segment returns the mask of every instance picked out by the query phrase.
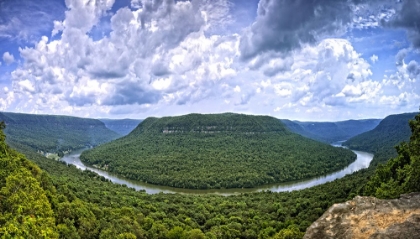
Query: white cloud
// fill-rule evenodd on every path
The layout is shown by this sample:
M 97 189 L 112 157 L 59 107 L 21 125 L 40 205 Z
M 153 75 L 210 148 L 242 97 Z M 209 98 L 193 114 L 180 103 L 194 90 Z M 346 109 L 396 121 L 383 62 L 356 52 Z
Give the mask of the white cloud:
M 379 59 L 377 55 L 376 56 L 375 54 L 371 56 L 370 59 L 372 63 L 376 63 Z
M 305 27 L 296 24 L 295 38 L 303 31 L 314 28 L 316 32 L 308 33 L 309 38 L 286 51 L 282 47 L 275 44 L 269 49 L 255 43 L 265 34 L 252 35 L 250 58 L 244 62 L 244 42 L 249 35 L 227 34 L 222 31 L 225 23 L 231 20 L 228 1 L 149 1 L 131 0 L 132 9 L 123 8 L 114 13 L 109 12 L 114 1 L 102 1 L 95 5 L 90 1 L 68 0 L 68 10 L 63 21 L 54 21 L 53 40 L 45 36 L 33 46 L 20 49 L 22 63 L 11 73 L 12 85 L 1 97 L 0 109 L 16 109 L 26 112 L 56 113 L 95 117 L 105 117 L 109 114 L 119 114 L 123 117 L 141 117 L 189 113 L 193 111 L 200 112 L 222 112 L 229 111 L 258 114 L 269 114 L 282 118 L 302 118 L 302 111 L 307 119 L 348 119 L 355 115 L 371 117 L 366 108 L 381 108 L 385 105 L 410 107 L 419 94 L 418 85 L 420 69 L 417 61 L 403 62 L 407 53 L 402 52 L 396 59 L 399 64 L 397 74 L 387 76 L 381 81 L 372 80 L 371 64 L 378 62 L 378 57 L 374 55 L 365 61 L 348 40 L 324 37 L 317 39 L 321 35 L 338 31 L 352 20 L 348 14 L 342 17 L 343 22 L 330 29 L 324 27 L 324 20 L 313 17 L 317 21 L 313 26 L 310 19 L 304 19 Z M 105 16 L 109 20 L 109 33 L 102 37 L 91 37 L 90 32 Z M 252 28 L 257 34 L 260 29 L 254 24 Z M 264 47 L 259 52 L 252 47 Z M 316 39 L 309 40 L 311 33 Z
M 14 56 L 8 52 L 4 52 L 4 53 L 2 58 L 4 62 L 8 65 L 9 65 L 15 61 Z
M 171 104 L 184 104 L 197 101 L 213 94 L 220 80 L 234 76 L 236 72 L 232 67 L 234 57 L 238 55 L 238 35 L 224 37 L 216 35 L 205 36 L 205 32 L 211 24 L 226 16 L 222 14 L 226 5 L 207 6 L 213 1 L 203 2 L 198 1 L 188 2 L 156 1 L 150 4 L 145 2 L 141 5 L 147 7 L 132 11 L 127 8 L 120 9 L 111 18 L 111 31 L 108 37 L 94 41 L 87 33 L 112 6 L 113 1 L 104 1 L 99 4 L 90 4 L 75 0 L 66 2 L 68 9 L 65 21 L 54 23 L 53 35 L 62 32 L 60 39 L 51 41 L 45 36 L 32 48 L 27 47 L 19 50 L 24 63 L 12 73 L 13 90 L 19 92 L 18 99 L 14 106 L 24 109 L 28 104 L 20 103 L 28 99 L 35 105 L 25 109 L 30 112 L 46 110 L 44 102 L 48 102 L 53 112 L 62 110 L 92 112 L 91 107 L 104 113 L 110 111 L 109 107 L 128 105 L 136 107 L 170 101 Z
M 141 0 L 131 0 L 131 7 L 135 9 L 137 9 L 141 8 Z
M 53 20 L 62 19 L 62 14 L 65 10 L 63 4 L 59 1 L 1 1 L 0 10 L 0 15 L 2 19 L 0 22 L 0 37 L 4 39 L 13 40 L 17 40 L 21 43 L 36 41 L 42 36 L 42 32 L 49 31 L 49 30 L 53 24 Z

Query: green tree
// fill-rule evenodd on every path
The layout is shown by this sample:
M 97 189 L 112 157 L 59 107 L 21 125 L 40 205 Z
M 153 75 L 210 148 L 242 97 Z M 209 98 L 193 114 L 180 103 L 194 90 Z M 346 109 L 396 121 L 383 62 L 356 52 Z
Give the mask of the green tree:
M 398 155 L 396 158 L 391 159 L 384 165 L 378 167 L 371 179 L 366 185 L 364 189 L 365 193 L 371 195 L 381 198 L 396 198 L 401 194 L 416 191 L 420 191 L 420 114 L 417 114 L 414 120 L 410 120 L 409 124 L 412 134 L 408 143 L 403 142 L 398 146 L 396 148 Z
M 301 239 L 304 235 L 304 233 L 299 230 L 298 226 L 294 225 L 290 225 L 288 228 L 280 230 L 281 231 L 274 235 L 273 239 Z
M 20 237 L 27 238 L 31 236 L 39 237 L 58 238 L 58 233 L 56 233 L 55 222 L 52 209 L 43 189 L 41 188 L 39 183 L 26 168 L 21 168 L 6 178 L 6 186 L 0 190 L 0 198 L 3 198 L 0 203 L 0 212 L 1 210 L 0 222 L 4 222 L 3 226 L 0 229 L 0 235 L 5 238 L 12 237 Z

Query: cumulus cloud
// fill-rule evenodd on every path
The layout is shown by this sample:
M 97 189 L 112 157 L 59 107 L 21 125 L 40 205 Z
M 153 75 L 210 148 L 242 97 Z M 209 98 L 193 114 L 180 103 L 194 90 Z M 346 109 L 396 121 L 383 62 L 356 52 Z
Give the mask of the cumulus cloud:
M 15 61 L 14 56 L 8 52 L 4 52 L 4 53 L 2 58 L 4 62 L 8 65 L 9 65 Z
M 370 59 L 372 63 L 376 63 L 379 59 L 377 55 L 376 56 L 375 54 L 371 56 Z
M 287 52 L 297 48 L 306 43 L 316 43 L 322 36 L 331 35 L 335 35 L 352 21 L 352 6 L 349 1 L 339 0 L 331 0 L 305 1 L 304 0 L 294 1 L 281 0 L 277 1 L 261 0 L 258 6 L 258 15 L 256 20 L 241 40 L 241 56 L 244 58 L 249 58 L 254 56 L 260 52 L 269 51 Z
M 417 0 L 404 0 L 399 7 L 396 14 L 388 21 L 383 21 L 383 25 L 388 27 L 405 29 L 407 32 L 407 36 L 410 40 L 415 48 L 420 48 L 420 2 Z
M 303 113 L 309 117 L 350 118 L 360 104 L 372 106 L 392 104 L 410 106 L 410 102 L 418 97 L 419 64 L 415 61 L 403 62 L 409 50 L 401 50 L 396 57 L 398 72 L 380 81 L 372 80 L 371 64 L 378 62 L 378 55 L 373 55 L 367 61 L 355 50 L 350 42 L 344 39 L 330 38 L 355 23 L 354 16 L 361 13 L 360 7 L 368 2 L 355 0 L 279 1 L 261 0 L 255 23 L 242 33 L 224 33 L 223 28 L 233 17 L 229 15 L 230 3 L 225 0 L 182 1 L 166 0 L 132 0 L 130 6 L 111 13 L 114 0 L 96 1 L 68 0 L 64 21 L 54 21 L 53 38 L 43 37 L 32 47 L 19 48 L 22 63 L 11 73 L 12 87 L 1 96 L 0 109 L 9 107 L 27 112 L 57 113 L 99 117 L 114 114 L 133 115 L 138 118 L 150 115 L 175 114 L 187 113 L 192 111 L 209 112 L 231 111 L 258 114 L 272 113 L 279 118 L 286 114 L 292 118 Z M 91 31 L 101 24 L 109 25 L 109 32 L 102 37 L 94 37 Z M 347 116 L 340 112 L 342 108 L 349 109 Z
M 223 91 L 231 93 L 223 95 L 226 101 L 242 110 L 239 106 L 246 106 L 253 111 L 270 112 L 280 118 L 285 115 L 289 117 L 301 117 L 303 112 L 311 117 L 317 117 L 325 119 L 333 117 L 346 117 L 337 109 L 348 108 L 356 108 L 358 104 L 374 105 L 381 93 L 382 83 L 371 80 L 372 72 L 369 64 L 353 47 L 349 41 L 342 39 L 325 39 L 314 45 L 307 44 L 287 55 L 291 59 L 285 69 L 273 75 L 268 75 L 262 70 L 269 66 L 271 61 L 277 61 L 276 54 L 268 53 L 258 55 L 247 64 L 247 68 L 241 70 L 238 74 Z M 257 64 L 259 70 L 254 70 Z M 258 62 L 263 59 L 263 63 Z
M 70 0 L 66 2 L 68 10 L 64 21 L 55 23 L 54 34 L 61 32 L 60 38 L 52 41 L 44 36 L 33 48 L 27 47 L 19 50 L 24 63 L 12 73 L 13 88 L 21 99 L 27 99 L 41 109 L 43 103 L 48 101 L 53 109 L 71 108 L 76 109 L 95 106 L 108 112 L 110 106 L 131 105 L 141 106 L 155 104 L 161 101 L 168 103 L 181 104 L 200 100 L 214 94 L 215 82 L 235 74 L 232 68 L 233 58 L 237 56 L 238 34 L 224 37 L 216 35 L 206 36 L 205 32 L 209 29 L 208 25 L 216 21 L 224 10 L 214 6 L 208 7 L 213 1 L 174 2 L 170 0 L 141 2 L 142 7 L 136 10 L 121 7 L 110 19 L 111 32 L 109 36 L 95 41 L 89 35 L 90 30 L 112 6 L 113 1 L 102 1 L 96 3 Z M 217 5 L 222 9 L 227 6 Z
M 389 106 L 393 109 L 402 108 L 414 109 L 418 108 L 418 103 L 420 99 L 420 65 L 417 61 L 411 60 L 407 65 L 404 61 L 405 56 L 407 52 L 405 51 L 400 51 L 396 58 L 400 59 L 400 64 L 397 64 L 397 69 L 395 73 L 385 76 L 382 82 L 383 86 L 382 95 L 379 102 L 381 104 Z
M 409 53 L 409 49 L 401 49 L 401 51 L 400 49 L 395 57 L 397 67 L 398 66 L 403 65 L 403 62 L 408 53 Z
M 417 78 L 420 74 L 420 66 L 415 60 L 411 60 L 413 61 L 410 61 L 406 68 L 407 72 L 408 73 L 410 78 L 413 79 Z
M 46 0 L 44 1 L 2 1 L 0 5 L 0 37 L 4 38 L 17 40 L 22 42 L 27 41 L 37 41 L 42 34 L 50 29 L 53 24 L 53 20 L 61 19 L 63 18 L 62 13 L 66 9 L 62 1 Z
M 132 8 L 137 9 L 141 8 L 141 0 L 131 0 L 131 4 L 130 2 Z

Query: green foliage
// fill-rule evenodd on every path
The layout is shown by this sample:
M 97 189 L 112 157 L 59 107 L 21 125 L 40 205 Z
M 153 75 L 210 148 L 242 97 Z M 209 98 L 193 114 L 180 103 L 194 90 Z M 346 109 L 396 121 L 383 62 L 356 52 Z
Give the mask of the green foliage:
M 9 148 L 5 142 L 5 137 L 2 130 L 0 130 L 0 147 L 2 150 L 0 153 L 0 238 L 36 238 L 40 237 L 49 238 L 58 238 L 55 228 L 55 220 L 51 206 L 46 193 L 41 185 L 43 179 L 47 179 L 43 175 L 44 173 L 35 165 L 26 160 L 24 156 Z M 4 130 L 4 125 L 1 121 L 0 128 Z
M 296 225 L 301 233 L 329 207 L 334 203 L 343 202 L 358 194 L 360 189 L 367 182 L 367 177 L 371 174 L 369 170 L 363 170 L 338 180 L 308 189 L 286 193 L 277 193 L 267 192 L 242 194 L 227 197 L 215 195 L 196 195 L 162 194 L 149 195 L 143 192 L 137 192 L 129 188 L 112 183 L 92 172 L 79 170 L 73 166 L 50 160 L 30 151 L 25 151 L 27 157 L 33 160 L 49 173 L 52 181 L 56 188 L 56 205 L 54 211 L 58 228 L 63 225 L 67 225 L 68 230 L 59 230 L 61 238 L 64 232 L 70 234 L 76 232 L 81 238 L 86 228 L 93 232 L 91 236 L 102 238 L 114 238 L 123 233 L 132 233 L 138 238 L 186 238 L 189 232 L 195 229 L 201 230 L 207 238 L 269 238 L 292 225 Z M 87 220 L 79 220 L 86 217 L 92 226 L 82 224 Z
M 333 143 L 339 141 L 346 140 L 350 138 L 365 132 L 371 130 L 377 126 L 381 120 L 377 119 L 367 119 L 365 120 L 351 120 L 336 122 L 303 122 L 287 120 L 281 120 L 291 131 L 306 137 L 319 141 L 327 143 Z
M 288 227 L 288 228 L 280 230 L 273 238 L 274 239 L 299 239 L 303 237 L 304 235 L 304 233 L 300 231 L 298 227 L 296 225 L 292 225 Z
M 104 124 L 98 120 L 64 116 L 40 115 L 24 114 L 0 112 L 0 121 L 4 121 L 7 126 L 4 132 L 8 137 L 7 138 L 9 143 L 20 144 L 28 146 L 37 151 L 61 153 L 67 150 L 71 150 L 81 148 L 88 146 L 93 146 L 110 141 L 119 137 L 120 135 L 106 128 Z
M 341 203 L 362 192 L 363 187 L 372 175 L 373 169 L 362 170 L 329 183 L 298 191 L 279 193 L 265 192 L 235 195 L 231 196 L 163 194 L 150 195 L 113 183 L 90 171 L 80 171 L 76 167 L 48 159 L 22 144 L 13 143 L 12 146 L 25 153 L 26 157 L 41 167 L 43 171 L 16 151 L 10 149 L 4 142 L 5 135 L 0 131 L 0 237 L 9 238 L 138 238 L 301 238 L 306 228 L 334 203 Z M 401 162 L 410 161 L 405 165 L 393 163 L 396 167 L 396 172 L 384 170 L 382 177 L 389 175 L 405 175 L 398 172 L 401 168 L 408 173 L 405 181 L 407 186 L 418 186 L 418 173 L 419 137 L 419 125 L 418 120 L 412 124 L 416 136 L 407 144 L 399 149 L 402 155 Z M 409 170 L 406 165 L 412 165 Z
M 413 119 L 417 113 L 404 113 L 406 114 L 391 115 L 382 120 L 376 128 L 352 138 L 342 144 L 352 149 L 365 151 L 374 153 L 374 157 L 370 165 L 375 166 L 387 162 L 391 157 L 395 157 L 397 154 L 394 147 L 403 141 L 408 141 L 410 136 L 410 128 L 407 122 Z
M 366 193 L 381 198 L 397 198 L 401 194 L 416 191 L 420 191 L 420 114 L 415 116 L 415 120 L 410 120 L 409 125 L 412 134 L 408 143 L 403 142 L 398 146 L 396 147 L 398 156 L 388 161 L 385 165 L 381 165 L 376 169 L 375 173 L 367 184 L 365 189 Z
M 302 179 L 322 175 L 342 168 L 355 160 L 356 155 L 347 149 L 337 148 L 308 139 L 288 131 L 280 121 L 274 118 L 266 116 L 253 116 L 234 114 L 222 114 L 206 115 L 192 114 L 178 117 L 150 118 L 145 120 L 131 133 L 127 136 L 82 153 L 81 158 L 83 162 L 103 168 L 131 179 L 156 184 L 182 188 L 204 189 L 215 188 L 230 188 L 253 187 L 258 185 Z

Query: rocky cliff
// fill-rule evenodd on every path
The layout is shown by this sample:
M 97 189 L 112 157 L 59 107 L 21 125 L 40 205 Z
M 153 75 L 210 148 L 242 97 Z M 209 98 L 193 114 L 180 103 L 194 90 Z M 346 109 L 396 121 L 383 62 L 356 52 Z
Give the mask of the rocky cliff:
M 401 195 L 399 199 L 383 200 L 372 197 L 366 197 L 356 196 L 353 200 L 340 204 L 335 204 L 308 228 L 304 237 L 305 239 L 314 238 L 360 238 L 365 239 L 394 238 L 420 238 L 420 192 Z

